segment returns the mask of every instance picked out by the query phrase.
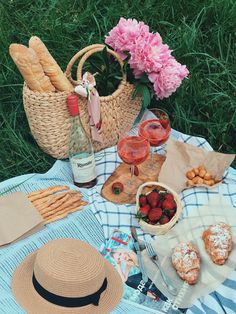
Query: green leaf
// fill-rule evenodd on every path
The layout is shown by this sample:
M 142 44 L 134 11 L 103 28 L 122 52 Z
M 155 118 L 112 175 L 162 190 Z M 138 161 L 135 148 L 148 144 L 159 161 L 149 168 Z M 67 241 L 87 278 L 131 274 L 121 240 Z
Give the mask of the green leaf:
M 143 106 L 145 109 L 150 105 L 151 99 L 151 94 L 149 89 L 146 85 L 142 85 L 141 91 L 142 95 L 142 100 Z
M 140 79 L 139 78 L 140 83 L 146 84 L 150 83 L 150 79 L 149 81 L 148 77 L 146 73 L 143 73 Z
M 150 105 L 151 99 L 151 94 L 150 90 L 146 84 L 138 83 L 137 83 L 134 90 L 132 95 L 132 99 L 135 99 L 140 92 L 142 96 L 142 104 L 144 109 L 145 109 Z
M 136 98 L 138 94 L 141 90 L 142 84 L 137 83 L 135 86 L 135 88 L 132 95 L 132 100 Z

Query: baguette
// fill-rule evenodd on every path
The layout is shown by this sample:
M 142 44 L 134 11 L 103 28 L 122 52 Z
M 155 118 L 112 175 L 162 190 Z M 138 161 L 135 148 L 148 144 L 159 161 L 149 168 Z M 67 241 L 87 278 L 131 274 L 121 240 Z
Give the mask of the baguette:
M 29 41 L 29 47 L 30 47 L 35 51 L 38 56 L 40 62 L 46 75 L 48 76 L 51 82 L 56 89 L 60 91 L 73 91 L 74 89 L 71 83 L 70 82 L 63 73 L 61 69 L 48 50 L 44 43 L 36 36 L 32 36 Z
M 31 90 L 41 92 L 55 92 L 55 87 L 51 83 L 49 79 L 45 74 L 37 56 L 34 50 L 23 45 L 12 43 L 9 48 L 9 52 L 12 58 L 23 77 L 27 85 Z

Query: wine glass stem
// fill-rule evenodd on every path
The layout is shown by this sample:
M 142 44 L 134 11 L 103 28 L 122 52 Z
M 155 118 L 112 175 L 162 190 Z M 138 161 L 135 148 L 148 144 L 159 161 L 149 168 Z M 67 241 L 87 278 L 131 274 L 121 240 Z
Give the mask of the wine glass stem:
M 154 157 L 153 159 L 154 153 L 154 147 L 152 145 L 150 150 L 151 152 L 151 159 L 152 163 L 153 161 Z
M 134 174 L 135 166 L 133 165 L 132 164 L 130 169 L 131 173 L 131 181 L 132 179 Z

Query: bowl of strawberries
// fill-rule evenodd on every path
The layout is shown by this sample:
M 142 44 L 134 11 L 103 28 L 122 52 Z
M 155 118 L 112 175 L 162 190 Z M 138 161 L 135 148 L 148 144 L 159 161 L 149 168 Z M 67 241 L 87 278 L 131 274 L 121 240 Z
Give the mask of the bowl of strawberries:
M 138 220 L 141 227 L 144 231 L 153 235 L 164 234 L 170 229 L 172 228 L 179 218 L 182 211 L 182 205 L 178 194 L 166 185 L 159 182 L 146 182 L 140 186 L 136 195 L 136 217 Z

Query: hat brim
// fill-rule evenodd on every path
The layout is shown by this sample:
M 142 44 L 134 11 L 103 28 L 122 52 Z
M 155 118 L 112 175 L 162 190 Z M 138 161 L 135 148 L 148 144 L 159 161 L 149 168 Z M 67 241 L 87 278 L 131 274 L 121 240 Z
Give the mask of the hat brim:
M 78 314 L 103 314 L 110 313 L 116 306 L 120 301 L 122 297 L 123 291 L 123 284 L 121 278 L 119 274 L 115 269 L 109 262 L 105 260 L 106 277 L 108 284 L 106 289 L 101 295 L 100 300 L 98 306 L 90 305 L 85 306 L 76 308 L 72 308 L 62 307 L 54 304 L 47 301 L 38 294 L 35 290 L 32 281 L 32 279 L 34 264 L 37 252 L 34 252 L 27 257 L 18 267 L 15 272 L 13 276 L 12 283 L 12 289 L 16 299 L 21 306 L 30 314 Z

